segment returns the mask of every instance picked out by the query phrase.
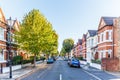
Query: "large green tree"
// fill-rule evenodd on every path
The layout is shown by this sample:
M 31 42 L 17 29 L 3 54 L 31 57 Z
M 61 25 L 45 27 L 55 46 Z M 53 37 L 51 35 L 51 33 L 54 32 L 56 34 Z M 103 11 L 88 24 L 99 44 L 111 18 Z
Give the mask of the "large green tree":
M 32 10 L 27 14 L 25 16 L 22 21 L 20 26 L 20 30 L 17 32 L 16 33 L 15 39 L 16 39 L 21 49 L 22 49 L 29 52 L 29 53 L 34 55 L 34 66 L 36 65 L 35 60 L 36 62 L 36 56 L 40 54 L 40 52 L 44 52 L 50 49 L 49 47 L 50 47 L 54 46 L 52 45 L 53 43 L 56 44 L 55 46 L 57 47 L 57 39 L 58 37 L 55 31 L 53 30 L 52 26 L 48 20 L 41 14 L 39 10 L 34 9 Z M 54 37 L 55 34 L 57 37 Z
M 65 50 L 62 46 L 61 52 L 60 50 L 60 55 L 63 56 L 65 56 L 66 51 Z
M 47 40 L 44 45 L 45 45 L 47 46 L 43 46 L 43 50 L 42 50 L 46 55 L 47 58 L 50 56 L 56 55 L 58 50 L 58 37 L 57 33 L 53 30 L 51 34 L 51 36 L 48 36 L 51 38 L 48 38 L 48 42 Z
M 74 46 L 74 40 L 70 38 L 69 39 L 65 39 L 63 42 L 63 47 L 66 53 L 67 51 L 68 54 L 68 60 L 69 58 L 69 54 L 71 50 Z

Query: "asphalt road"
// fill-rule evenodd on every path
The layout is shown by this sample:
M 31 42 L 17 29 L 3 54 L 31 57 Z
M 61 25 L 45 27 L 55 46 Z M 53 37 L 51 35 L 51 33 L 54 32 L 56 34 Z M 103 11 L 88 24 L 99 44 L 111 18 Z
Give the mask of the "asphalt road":
M 81 69 L 83 68 L 78 68 L 70 67 L 67 65 L 67 61 L 59 60 L 58 60 L 52 64 L 48 64 L 48 67 L 44 69 L 38 71 L 22 79 L 23 80 L 120 80 L 120 79 L 117 79 L 117 77 L 109 74 L 103 71 L 98 70 L 93 68 L 91 68 L 87 70 Z

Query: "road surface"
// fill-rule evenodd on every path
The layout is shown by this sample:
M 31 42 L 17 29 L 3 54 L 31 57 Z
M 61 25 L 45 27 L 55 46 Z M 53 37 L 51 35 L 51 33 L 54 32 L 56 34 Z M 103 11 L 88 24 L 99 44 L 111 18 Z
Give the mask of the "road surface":
M 23 80 L 120 80 L 120 79 L 119 79 L 115 76 L 109 74 L 103 71 L 93 68 L 91 68 L 87 70 L 81 69 L 83 68 L 78 68 L 70 67 L 67 65 L 67 61 L 59 60 L 58 60 L 52 64 L 49 64 L 47 65 L 48 67 L 44 69 L 38 71 L 22 79 Z

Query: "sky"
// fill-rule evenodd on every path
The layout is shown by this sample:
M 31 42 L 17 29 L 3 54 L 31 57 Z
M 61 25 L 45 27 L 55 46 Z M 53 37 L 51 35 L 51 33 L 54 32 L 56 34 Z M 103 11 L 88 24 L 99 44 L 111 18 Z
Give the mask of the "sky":
M 53 26 L 53 27 L 56 31 L 59 36 L 59 46 L 58 50 L 60 51 L 62 46 L 63 40 L 68 38 L 72 38 L 75 42 L 75 43 L 80 39 L 82 38 L 82 35 L 87 33 L 87 30 L 97 30 L 100 20 L 100 19 L 102 16 L 119 17 L 120 15 L 120 0 L 0 0 L 0 7 L 1 7 L 6 19 L 10 17 L 10 16 L 14 19 L 21 21 L 25 15 L 26 14 L 33 9 L 39 9 L 39 10 L 50 22 Z

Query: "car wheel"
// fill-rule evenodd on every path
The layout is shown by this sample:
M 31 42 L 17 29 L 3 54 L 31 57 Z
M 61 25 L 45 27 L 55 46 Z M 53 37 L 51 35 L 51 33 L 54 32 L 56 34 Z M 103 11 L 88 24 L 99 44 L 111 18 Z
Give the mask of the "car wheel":
M 80 68 L 80 65 L 77 67 Z
M 69 66 L 72 67 L 72 65 Z

